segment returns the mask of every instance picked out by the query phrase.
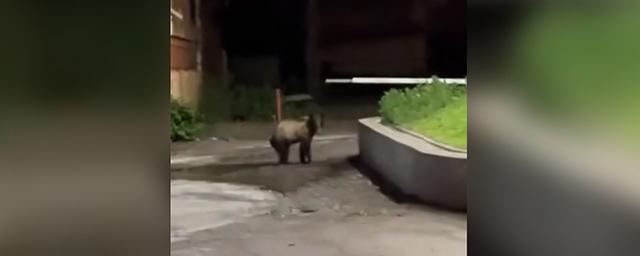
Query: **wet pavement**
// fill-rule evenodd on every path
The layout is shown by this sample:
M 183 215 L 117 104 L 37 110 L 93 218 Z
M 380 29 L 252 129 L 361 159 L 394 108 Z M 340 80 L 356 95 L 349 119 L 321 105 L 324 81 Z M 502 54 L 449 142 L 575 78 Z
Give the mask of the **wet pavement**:
M 292 149 L 291 156 L 292 164 L 277 166 L 275 153 L 260 140 L 252 141 L 200 142 L 197 148 L 186 146 L 171 153 L 176 157 L 216 155 L 212 149 L 218 147 L 221 152 L 213 163 L 202 166 L 198 164 L 180 163 L 172 172 L 172 255 L 396 255 L 466 255 L 466 214 L 444 211 L 419 204 L 405 203 L 389 193 L 379 182 L 351 161 L 358 152 L 356 138 L 352 136 L 329 136 L 313 144 L 314 163 L 306 165 L 297 163 L 297 148 Z M 175 185 L 182 185 L 181 189 L 174 190 Z M 216 146 L 207 144 L 221 143 Z
M 335 175 L 350 168 L 347 158 L 358 154 L 357 144 L 355 134 L 350 135 L 330 136 L 318 136 L 314 141 L 312 150 L 313 162 L 309 164 L 300 164 L 297 154 L 299 146 L 295 145 L 291 148 L 290 157 L 290 164 L 282 165 L 277 164 L 276 154 L 266 141 L 255 141 L 253 145 L 243 143 L 238 147 L 229 146 L 224 155 L 219 153 L 217 163 L 200 166 L 191 166 L 187 163 L 182 164 L 174 169 L 171 174 L 171 179 L 198 180 L 253 185 L 283 193 L 293 190 L 311 181 L 325 177 Z M 198 152 L 190 152 L 196 155 L 201 155 L 211 151 L 204 147 Z
M 284 165 L 279 165 L 271 163 L 243 164 L 216 166 L 200 167 L 172 173 L 172 179 L 193 180 L 239 184 L 254 185 L 266 189 L 282 193 L 291 192 L 308 183 L 323 178 L 337 175 L 342 171 L 348 170 L 351 167 L 343 161 L 328 161 L 320 163 L 314 163 L 307 165 L 298 164 Z

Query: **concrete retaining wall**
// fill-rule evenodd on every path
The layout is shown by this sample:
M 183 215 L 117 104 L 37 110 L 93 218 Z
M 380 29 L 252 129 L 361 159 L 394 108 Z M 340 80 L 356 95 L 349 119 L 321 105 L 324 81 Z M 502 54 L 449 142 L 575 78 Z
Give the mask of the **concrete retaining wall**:
M 359 119 L 358 130 L 360 157 L 364 164 L 378 172 L 405 193 L 416 196 L 428 203 L 454 210 L 467 210 L 467 153 L 454 152 L 438 147 L 423 140 L 385 125 L 380 124 L 380 117 Z

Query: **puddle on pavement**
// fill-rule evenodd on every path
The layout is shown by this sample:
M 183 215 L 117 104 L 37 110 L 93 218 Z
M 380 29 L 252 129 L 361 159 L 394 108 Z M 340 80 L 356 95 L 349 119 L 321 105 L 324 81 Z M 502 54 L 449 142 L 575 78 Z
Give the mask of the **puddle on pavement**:
M 262 187 L 271 190 L 283 193 L 290 192 L 308 183 L 322 178 L 334 176 L 349 170 L 354 170 L 345 158 L 338 160 L 331 160 L 316 162 L 306 165 L 297 163 L 293 163 L 286 165 L 278 165 L 271 162 L 239 164 L 215 165 L 184 169 L 174 171 L 170 174 L 172 179 L 178 179 L 195 180 L 253 185 Z

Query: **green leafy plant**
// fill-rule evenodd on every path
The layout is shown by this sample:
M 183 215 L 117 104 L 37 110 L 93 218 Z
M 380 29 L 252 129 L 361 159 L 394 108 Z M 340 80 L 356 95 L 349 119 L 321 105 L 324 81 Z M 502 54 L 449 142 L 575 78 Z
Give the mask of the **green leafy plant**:
M 215 123 L 229 120 L 231 115 L 231 105 L 233 101 L 233 93 L 226 81 L 222 79 L 216 74 L 207 73 L 203 75 L 203 83 L 201 89 L 202 96 L 199 102 L 198 111 L 204 115 L 204 120 L 202 121 L 208 125 L 214 125 Z
M 202 127 L 203 116 L 195 110 L 189 107 L 180 101 L 175 99 L 171 99 L 171 141 L 190 141 L 196 139 L 195 135 Z
M 275 114 L 275 91 L 271 88 L 260 88 L 238 87 L 233 90 L 232 113 L 235 118 L 247 121 L 272 121 Z M 300 117 L 307 114 L 320 112 L 319 106 L 313 102 L 296 103 L 283 101 L 283 114 L 285 118 L 289 118 Z
M 257 88 L 239 87 L 234 89 L 233 94 L 232 111 L 232 115 L 246 120 L 257 121 L 267 121 L 272 120 L 272 116 L 274 115 L 274 109 L 275 103 L 273 90 L 270 88 Z
M 435 77 L 434 81 L 429 84 L 425 84 L 410 88 L 402 89 L 393 89 L 386 92 L 379 102 L 382 121 L 389 124 L 403 126 L 429 137 L 437 141 L 457 147 L 462 148 L 466 148 L 467 119 L 467 95 L 466 86 L 460 85 L 448 85 Z

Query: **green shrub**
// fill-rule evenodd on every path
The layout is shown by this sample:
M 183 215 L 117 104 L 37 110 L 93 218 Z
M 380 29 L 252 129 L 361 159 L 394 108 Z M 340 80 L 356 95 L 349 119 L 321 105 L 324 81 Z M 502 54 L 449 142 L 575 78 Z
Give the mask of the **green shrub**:
M 467 114 L 466 110 L 467 106 L 467 95 L 466 86 L 458 85 L 449 85 L 435 78 L 431 84 L 425 84 L 410 88 L 402 89 L 393 89 L 385 93 L 380 102 L 380 113 L 383 122 L 403 126 L 425 135 L 435 140 L 457 147 L 466 148 Z
M 202 128 L 202 124 L 203 116 L 195 110 L 187 106 L 178 100 L 172 98 L 171 103 L 171 141 L 190 141 L 195 139 L 195 133 Z
M 231 104 L 233 101 L 233 94 L 227 83 L 216 75 L 212 74 L 206 74 L 203 76 L 202 95 L 198 109 L 204 116 L 203 122 L 209 125 L 212 125 L 216 123 L 229 120 L 231 116 Z
M 258 88 L 238 87 L 233 90 L 232 115 L 235 117 L 240 117 L 246 120 L 257 121 L 267 121 L 272 120 L 272 116 L 274 115 L 274 110 L 275 102 L 273 89 L 269 88 Z
M 232 116 L 248 121 L 272 121 L 275 114 L 275 91 L 271 88 L 259 88 L 239 87 L 233 90 L 232 112 Z M 299 117 L 311 113 L 316 113 L 320 111 L 320 109 L 318 105 L 312 102 L 296 103 L 288 103 L 283 101 L 282 110 L 285 118 L 290 118 Z

